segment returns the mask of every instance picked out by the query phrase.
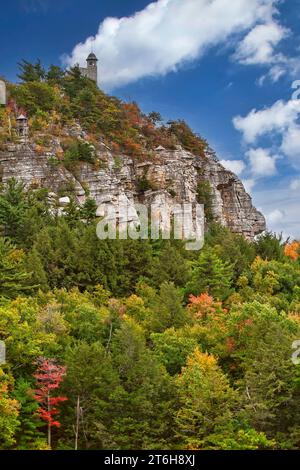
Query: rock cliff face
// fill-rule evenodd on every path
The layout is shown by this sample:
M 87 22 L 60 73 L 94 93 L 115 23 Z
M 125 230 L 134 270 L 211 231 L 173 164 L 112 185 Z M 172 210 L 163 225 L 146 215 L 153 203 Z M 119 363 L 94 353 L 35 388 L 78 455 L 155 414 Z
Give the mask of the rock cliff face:
M 73 192 L 79 204 L 83 203 L 88 195 L 99 203 L 114 203 L 118 197 L 122 196 L 132 202 L 163 204 L 190 202 L 196 202 L 197 192 L 197 185 L 202 181 L 209 181 L 212 191 L 212 212 L 214 220 L 228 227 L 234 232 L 239 233 L 250 239 L 265 230 L 265 220 L 262 214 L 253 207 L 251 198 L 246 192 L 240 180 L 231 172 L 226 170 L 218 161 L 212 152 L 207 152 L 205 158 L 197 157 L 181 148 L 171 151 L 159 147 L 151 161 L 136 162 L 125 156 L 115 158 L 107 147 L 102 144 L 97 151 L 97 162 L 94 166 L 86 163 L 78 163 L 69 171 L 55 160 L 58 150 L 61 150 L 59 138 L 54 138 L 51 147 L 45 151 L 38 150 L 34 143 L 22 144 L 8 144 L 5 149 L 0 151 L 0 179 L 4 184 L 9 178 L 14 177 L 24 182 L 27 187 L 46 187 L 52 193 L 52 197 L 58 197 L 69 191 Z M 141 189 L 141 181 L 148 183 Z

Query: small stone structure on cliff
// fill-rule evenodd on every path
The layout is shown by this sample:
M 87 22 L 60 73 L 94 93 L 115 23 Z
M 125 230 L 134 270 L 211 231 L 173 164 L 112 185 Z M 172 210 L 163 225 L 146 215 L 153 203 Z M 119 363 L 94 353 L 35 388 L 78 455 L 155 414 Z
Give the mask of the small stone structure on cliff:
M 83 76 L 87 77 L 97 83 L 98 77 L 98 66 L 97 64 L 98 60 L 95 54 L 94 53 L 90 53 L 86 60 L 87 64 L 87 67 L 85 68 L 80 67 L 80 70 Z
M 28 119 L 24 114 L 20 114 L 16 119 L 17 127 L 17 131 L 20 142 L 26 143 L 28 141 L 29 133 Z
M 7 103 L 6 87 L 6 83 L 2 80 L 0 80 L 0 106 L 3 105 L 5 106 Z

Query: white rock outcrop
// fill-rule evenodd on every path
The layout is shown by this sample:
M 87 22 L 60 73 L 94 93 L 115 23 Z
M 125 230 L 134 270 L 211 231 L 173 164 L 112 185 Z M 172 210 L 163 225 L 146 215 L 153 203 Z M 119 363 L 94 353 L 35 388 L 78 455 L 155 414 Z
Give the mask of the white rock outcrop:
M 264 216 L 253 207 L 251 198 L 246 192 L 242 183 L 237 176 L 223 167 L 213 153 L 208 151 L 205 157 L 196 156 L 178 146 L 175 151 L 158 148 L 151 160 L 139 163 L 124 155 L 119 156 L 117 165 L 113 155 L 108 148 L 101 146 L 97 154 L 100 165 L 80 163 L 75 172 L 70 172 L 61 164 L 53 166 L 51 161 L 59 144 L 55 137 L 52 154 L 48 151 L 44 154 L 36 153 L 33 145 L 17 144 L 9 144 L 5 150 L 0 151 L 0 173 L 3 184 L 10 178 L 14 177 L 23 181 L 27 187 L 46 187 L 51 192 L 57 194 L 65 187 L 74 188 L 74 196 L 80 205 L 84 203 L 87 194 L 96 201 L 99 206 L 97 213 L 99 217 L 104 215 L 103 204 L 116 204 L 117 198 L 121 197 L 132 205 L 132 209 L 128 216 L 134 224 L 136 220 L 136 214 L 134 210 L 134 203 L 159 204 L 184 203 L 193 203 L 197 201 L 197 185 L 202 181 L 208 181 L 212 190 L 212 211 L 214 220 L 228 227 L 233 231 L 241 234 L 250 239 L 265 230 L 266 226 Z M 67 196 L 59 199 L 59 205 L 65 207 L 71 199 Z M 142 180 L 149 182 L 149 188 L 142 189 L 138 183 Z

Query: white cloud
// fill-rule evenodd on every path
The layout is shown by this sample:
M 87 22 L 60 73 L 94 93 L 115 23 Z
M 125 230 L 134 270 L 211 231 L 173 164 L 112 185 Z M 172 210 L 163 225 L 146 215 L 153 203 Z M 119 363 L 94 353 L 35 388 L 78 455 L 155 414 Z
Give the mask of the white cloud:
M 271 21 L 256 25 L 245 37 L 241 42 L 237 48 L 233 58 L 242 64 L 247 65 L 270 65 L 270 70 L 258 79 L 258 83 L 261 87 L 267 79 L 274 83 L 285 75 L 289 75 L 293 78 L 298 78 L 300 71 L 300 60 L 298 56 L 294 57 L 285 55 L 281 52 L 277 52 L 277 47 L 283 40 L 292 35 L 291 30 L 284 27 L 272 17 Z
M 143 10 L 130 17 L 116 18 L 107 18 L 100 24 L 97 36 L 87 38 L 85 42 L 79 44 L 73 49 L 72 54 L 64 59 L 66 65 L 83 64 L 92 47 L 100 60 L 101 71 L 100 76 L 101 86 L 105 89 L 110 89 L 133 82 L 143 77 L 163 75 L 176 69 L 187 61 L 192 61 L 202 56 L 209 47 L 219 44 L 223 46 L 225 42 L 235 34 L 247 33 L 259 23 L 272 24 L 275 7 L 279 0 L 223 0 L 160 0 L 150 4 Z M 268 31 L 268 37 L 265 41 L 272 45 L 276 43 L 283 31 Z
M 289 236 L 295 238 L 299 238 L 300 234 L 300 221 L 299 217 L 300 197 L 300 191 L 296 192 L 286 188 L 276 188 L 272 189 L 268 189 L 255 191 L 254 202 L 257 207 L 261 207 L 264 214 L 266 214 L 268 229 L 278 233 L 283 232 L 285 239 Z
M 244 141 L 248 144 L 255 144 L 259 138 L 276 135 L 281 141 L 278 152 L 283 154 L 287 157 L 290 164 L 296 169 L 300 169 L 300 126 L 298 122 L 300 115 L 300 99 L 292 99 L 286 102 L 282 100 L 278 101 L 268 108 L 260 110 L 252 109 L 248 115 L 244 117 L 238 116 L 233 119 L 234 127 L 242 133 Z
M 286 102 L 282 100 L 279 100 L 270 107 L 259 110 L 254 109 L 245 117 L 238 116 L 233 119 L 234 127 L 241 132 L 246 143 L 255 143 L 258 137 L 274 132 L 285 133 L 290 127 L 294 125 L 300 113 L 300 100 L 290 100 Z
M 289 75 L 293 78 L 298 78 L 300 73 L 300 61 L 299 57 L 288 57 L 282 54 L 278 54 L 273 57 L 273 61 L 274 65 L 270 69 L 267 74 L 263 75 L 259 80 L 259 84 L 262 85 L 266 79 L 270 79 L 274 83 L 278 81 L 281 77 L 285 75 Z
M 272 66 L 268 74 L 272 82 L 276 82 L 284 75 L 286 71 L 284 66 L 279 64 Z
M 296 179 L 292 181 L 290 185 L 290 189 L 293 191 L 297 191 L 300 190 L 300 178 L 298 179 Z
M 275 155 L 271 155 L 271 151 L 269 149 L 258 148 L 254 149 L 247 150 L 246 156 L 248 157 L 250 164 L 250 171 L 254 178 L 265 177 L 274 175 L 277 172 L 276 167 L 276 160 L 281 157 Z
M 274 52 L 274 47 L 288 35 L 288 30 L 283 27 L 275 21 L 269 23 L 256 25 L 243 40 L 238 47 L 233 57 L 241 63 L 246 65 L 263 64 L 270 64 L 277 61 L 278 57 Z
M 242 182 L 244 186 L 246 191 L 250 194 L 251 194 L 254 187 L 256 183 L 256 180 L 253 178 L 250 178 L 242 180 Z
M 281 149 L 289 158 L 290 163 L 296 168 L 300 170 L 300 126 L 295 124 L 290 126 L 284 134 L 283 137 Z
M 241 160 L 221 160 L 220 162 L 227 170 L 231 171 L 237 175 L 241 175 L 245 169 L 246 167 L 245 163 Z
M 285 215 L 283 211 L 279 209 L 274 209 L 273 211 L 266 215 L 267 222 L 268 224 L 274 226 L 272 225 L 277 224 L 283 220 Z
M 246 152 L 249 162 L 249 179 L 244 182 L 246 188 L 250 192 L 256 183 L 262 178 L 276 174 L 276 162 L 281 156 L 286 156 L 290 164 L 300 170 L 300 126 L 298 122 L 300 114 L 300 100 L 294 99 L 288 101 L 278 101 L 268 108 L 260 110 L 253 109 L 246 117 L 237 116 L 233 121 L 235 128 L 241 132 L 246 144 L 255 144 L 260 138 L 272 137 L 272 146 L 278 141 L 277 151 L 261 148 L 250 148 Z M 299 210 L 300 204 L 300 177 L 292 181 L 288 189 L 275 188 L 277 189 L 256 190 L 253 197 L 255 205 L 261 207 L 263 212 L 266 216 L 268 229 L 279 233 L 283 233 L 285 237 L 290 236 L 299 238 L 300 230 Z M 274 135 L 277 140 L 273 140 Z

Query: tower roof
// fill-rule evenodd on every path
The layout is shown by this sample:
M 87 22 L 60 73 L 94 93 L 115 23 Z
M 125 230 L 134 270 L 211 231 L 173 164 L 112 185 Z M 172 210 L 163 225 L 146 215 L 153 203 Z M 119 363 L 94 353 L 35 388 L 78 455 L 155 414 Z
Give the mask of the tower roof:
M 16 118 L 19 122 L 19 120 L 27 120 L 27 117 L 22 114 L 21 114 Z
M 88 57 L 87 56 L 87 61 L 90 60 L 94 60 L 98 61 L 98 60 L 95 54 L 94 53 L 90 53 Z

